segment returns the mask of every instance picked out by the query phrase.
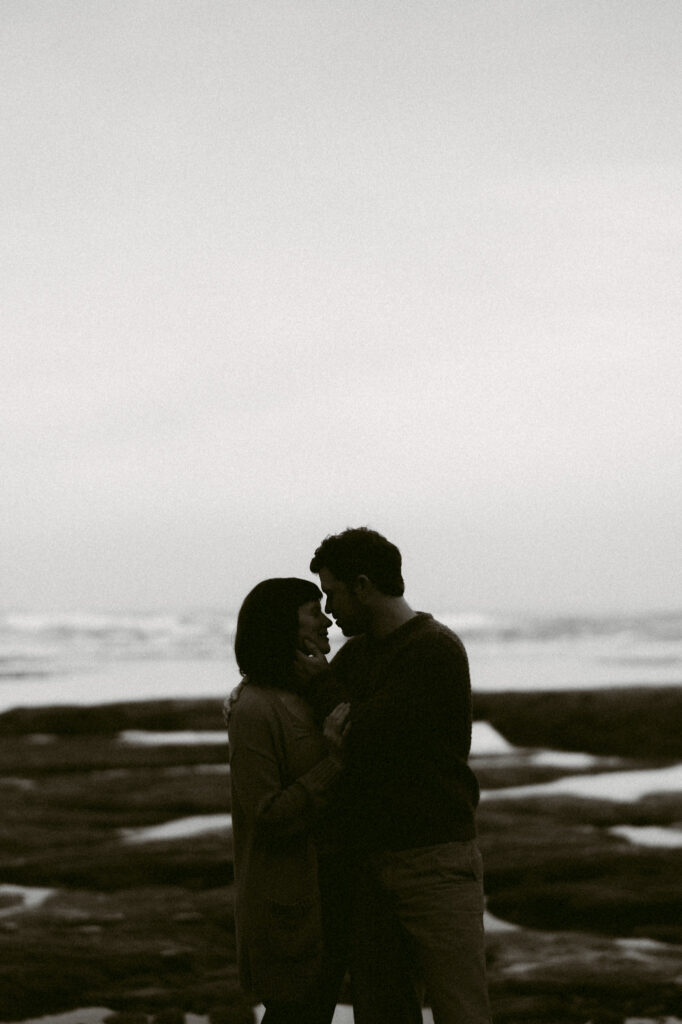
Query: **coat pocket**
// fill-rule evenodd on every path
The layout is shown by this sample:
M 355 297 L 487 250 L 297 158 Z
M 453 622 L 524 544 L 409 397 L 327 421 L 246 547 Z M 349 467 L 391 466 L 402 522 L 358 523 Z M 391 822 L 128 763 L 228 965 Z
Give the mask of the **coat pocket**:
M 270 899 L 266 900 L 268 928 L 268 945 L 273 957 L 284 961 L 297 962 L 316 959 L 321 953 L 323 940 L 320 902 L 319 895 L 315 894 L 307 898 L 294 902 L 283 902 Z

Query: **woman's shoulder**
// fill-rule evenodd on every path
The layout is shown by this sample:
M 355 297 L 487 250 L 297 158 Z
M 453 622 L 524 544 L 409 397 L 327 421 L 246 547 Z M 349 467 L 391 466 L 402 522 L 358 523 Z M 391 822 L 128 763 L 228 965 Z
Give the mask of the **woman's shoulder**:
M 251 720 L 255 718 L 271 717 L 277 714 L 278 707 L 276 691 L 245 682 L 241 682 L 225 701 L 225 715 L 228 725 L 235 722 Z

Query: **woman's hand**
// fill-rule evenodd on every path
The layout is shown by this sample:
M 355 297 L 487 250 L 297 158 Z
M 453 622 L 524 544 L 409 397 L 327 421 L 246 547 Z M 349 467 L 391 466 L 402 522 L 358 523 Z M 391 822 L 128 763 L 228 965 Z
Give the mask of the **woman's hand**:
M 295 672 L 298 679 L 302 684 L 307 684 L 317 675 L 328 667 L 327 661 L 323 653 L 318 649 L 314 643 L 306 639 L 304 642 L 307 648 L 307 654 L 300 651 L 295 651 Z
M 335 707 L 325 720 L 323 728 L 323 734 L 327 743 L 329 756 L 339 764 L 343 764 L 343 749 L 346 738 L 351 727 L 350 716 L 350 703 L 341 703 Z

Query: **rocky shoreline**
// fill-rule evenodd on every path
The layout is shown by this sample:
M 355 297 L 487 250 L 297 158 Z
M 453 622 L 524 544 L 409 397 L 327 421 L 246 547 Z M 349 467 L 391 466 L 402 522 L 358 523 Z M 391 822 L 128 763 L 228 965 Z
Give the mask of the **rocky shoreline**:
M 254 1012 L 239 993 L 234 962 L 234 941 L 227 754 L 219 700 L 184 700 L 69 708 L 15 709 L 0 715 L 0 795 L 4 814 L 0 830 L 0 1022 L 19 1021 L 82 1007 L 108 1007 L 122 1024 L 156 1020 L 158 1024 L 178 1024 L 192 1013 L 217 1024 L 251 1024 Z M 678 1012 L 682 999 L 682 901 L 679 890 L 679 848 L 637 845 L 612 830 L 623 827 L 673 829 L 682 822 L 682 793 L 653 791 L 635 799 L 589 798 L 545 787 L 576 770 L 526 755 L 528 750 L 548 749 L 592 753 L 581 774 L 663 769 L 682 759 L 682 688 L 660 690 L 592 691 L 581 694 L 487 694 L 475 697 L 475 717 L 489 721 L 512 747 L 500 755 L 473 759 L 484 795 L 478 815 L 489 911 L 502 925 L 488 929 L 490 984 L 495 1024 L 619 1024 L 634 1019 L 663 1020 Z M 131 831 L 202 816 L 215 824 L 188 837 L 130 841 Z M 179 742 L 147 744 L 122 738 L 133 731 L 176 733 Z M 25 891 L 46 890 L 29 906 L 24 903 Z

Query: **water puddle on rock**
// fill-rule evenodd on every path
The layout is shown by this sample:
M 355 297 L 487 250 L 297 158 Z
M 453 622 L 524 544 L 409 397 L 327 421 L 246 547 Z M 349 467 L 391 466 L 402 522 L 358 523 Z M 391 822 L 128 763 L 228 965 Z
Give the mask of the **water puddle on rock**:
M 56 891 L 50 888 L 27 887 L 9 884 L 0 884 L 0 918 L 9 916 L 39 907 Z
M 153 826 L 123 829 L 119 832 L 122 840 L 127 843 L 140 843 L 181 839 L 206 833 L 231 829 L 232 819 L 230 814 L 206 814 L 176 819 Z

